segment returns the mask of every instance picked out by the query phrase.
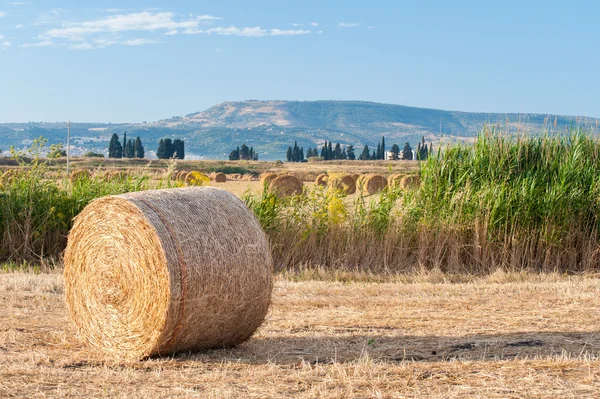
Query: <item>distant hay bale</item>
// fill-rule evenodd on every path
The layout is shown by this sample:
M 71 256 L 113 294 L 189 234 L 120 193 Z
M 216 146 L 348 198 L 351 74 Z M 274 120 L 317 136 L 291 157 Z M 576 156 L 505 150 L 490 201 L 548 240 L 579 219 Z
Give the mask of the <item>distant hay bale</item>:
M 315 182 L 318 186 L 327 186 L 329 176 L 326 174 L 319 174 L 316 179 Z
M 356 183 L 352 176 L 347 174 L 343 174 L 339 175 L 335 175 L 331 176 L 328 182 L 329 187 L 333 188 L 335 190 L 341 191 L 342 193 L 350 195 L 356 193 Z
M 272 262 L 267 238 L 251 211 L 235 196 L 223 190 L 207 187 L 146 191 L 100 198 L 89 204 L 76 219 L 70 233 L 64 259 L 65 296 L 71 318 L 83 339 L 93 348 L 112 358 L 134 359 L 236 345 L 248 339 L 262 323 L 269 307 L 272 285 Z
M 361 175 L 357 173 L 353 174 L 351 174 L 352 177 L 356 184 L 357 182 L 358 184 L 358 180 Z
M 178 171 L 175 176 L 175 180 L 183 182 L 185 182 L 186 177 L 188 173 L 187 171 Z
M 214 181 L 218 183 L 223 183 L 227 182 L 227 176 L 223 173 L 219 172 L 215 174 Z
M 402 174 L 391 174 L 393 175 L 388 176 L 387 182 L 388 180 L 388 186 L 395 188 L 395 187 L 399 187 L 403 178 L 406 176 Z
M 210 178 L 204 174 L 200 172 L 196 171 L 188 172 L 185 178 L 185 183 L 191 186 L 201 186 L 205 184 L 210 182 Z
M 275 173 L 265 172 L 267 173 L 262 173 L 260 176 L 260 181 L 262 186 L 264 187 L 268 187 L 273 179 L 275 179 L 278 175 Z
M 286 174 L 282 174 L 273 179 L 268 186 L 268 189 L 278 195 L 284 197 L 289 196 L 293 196 L 302 194 L 304 185 L 302 181 L 297 177 L 292 175 Z
M 89 170 L 85 169 L 81 169 L 71 172 L 71 173 L 69 177 L 70 182 L 74 183 L 80 181 L 85 180 L 89 180 L 91 177 L 91 173 Z
M 420 186 L 421 181 L 419 176 L 415 174 L 411 175 L 408 175 L 403 177 L 400 183 L 400 187 L 403 189 L 411 189 L 416 188 Z
M 365 175 L 362 181 L 362 188 L 363 192 L 370 194 L 374 194 L 379 192 L 383 190 L 387 185 L 387 181 L 385 177 L 381 175 L 377 174 L 368 174 L 370 175 Z

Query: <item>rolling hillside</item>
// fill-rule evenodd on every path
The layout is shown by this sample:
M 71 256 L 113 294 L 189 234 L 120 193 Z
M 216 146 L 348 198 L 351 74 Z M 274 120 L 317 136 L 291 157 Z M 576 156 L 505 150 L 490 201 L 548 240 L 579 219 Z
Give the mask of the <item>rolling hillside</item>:
M 203 111 L 150 123 L 126 124 L 72 124 L 72 137 L 78 153 L 88 150 L 105 151 L 111 134 L 127 131 L 130 138 L 140 136 L 146 146 L 147 154 L 151 155 L 161 138 L 171 137 L 183 138 L 186 142 L 186 151 L 189 156 L 219 159 L 225 159 L 232 148 L 243 143 L 253 146 L 264 160 L 283 159 L 286 147 L 296 141 L 305 148 L 322 144 L 323 140 L 352 144 L 359 148 L 365 144 L 372 145 L 385 135 L 387 143 L 401 145 L 407 141 L 414 145 L 423 136 L 434 143 L 454 139 L 467 140 L 477 134 L 485 124 L 498 124 L 511 132 L 524 132 L 535 134 L 545 131 L 547 126 L 556 131 L 565 129 L 574 124 L 598 125 L 599 119 L 539 114 L 511 114 L 473 113 L 420 108 L 397 105 L 352 101 L 319 101 L 309 102 L 287 101 L 245 101 L 222 103 Z M 10 145 L 23 146 L 33 139 L 42 135 L 52 143 L 65 142 L 66 123 L 15 123 L 11 124 L 0 124 L 0 149 L 6 151 Z

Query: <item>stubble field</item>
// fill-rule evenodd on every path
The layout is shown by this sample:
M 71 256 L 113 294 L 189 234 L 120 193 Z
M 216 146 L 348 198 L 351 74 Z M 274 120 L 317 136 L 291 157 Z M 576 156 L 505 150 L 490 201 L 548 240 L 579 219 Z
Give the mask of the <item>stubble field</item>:
M 271 309 L 265 323 L 254 337 L 239 347 L 128 363 L 105 359 L 81 345 L 68 318 L 63 298 L 63 282 L 60 272 L 46 274 L 18 273 L 0 274 L 0 398 L 86 397 L 169 398 L 175 397 L 228 398 L 290 398 L 394 398 L 415 397 L 438 398 L 579 398 L 600 396 L 600 337 L 597 323 L 600 304 L 600 280 L 594 277 L 563 277 L 556 275 L 495 274 L 458 283 L 447 283 L 443 275 L 413 276 L 404 281 L 398 276 L 374 282 L 341 282 L 306 280 L 297 276 L 279 277 L 275 286 Z

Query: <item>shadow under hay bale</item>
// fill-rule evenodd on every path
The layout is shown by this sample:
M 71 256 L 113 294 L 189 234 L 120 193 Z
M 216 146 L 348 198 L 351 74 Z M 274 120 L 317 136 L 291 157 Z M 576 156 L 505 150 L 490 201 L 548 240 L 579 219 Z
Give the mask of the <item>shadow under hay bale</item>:
M 363 192 L 370 194 L 374 194 L 379 192 L 383 190 L 387 185 L 387 181 L 382 175 L 376 174 L 370 174 L 364 176 L 361 181 L 362 187 Z
M 283 197 L 301 195 L 303 191 L 304 184 L 300 179 L 295 176 L 287 174 L 282 174 L 273 179 L 268 186 L 269 190 L 279 196 Z
M 224 190 L 194 187 L 190 188 L 148 191 L 105 197 L 94 201 L 77 217 L 70 233 L 64 261 L 65 295 L 71 318 L 83 339 L 93 348 L 111 357 L 133 359 L 213 348 L 230 347 L 247 340 L 262 323 L 269 307 L 272 285 L 272 262 L 267 238 L 257 220 L 243 202 Z

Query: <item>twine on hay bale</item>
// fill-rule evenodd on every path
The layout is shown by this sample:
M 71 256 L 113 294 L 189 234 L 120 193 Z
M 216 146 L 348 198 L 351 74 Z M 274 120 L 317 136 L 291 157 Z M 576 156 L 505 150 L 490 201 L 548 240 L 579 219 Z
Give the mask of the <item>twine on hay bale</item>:
M 363 191 L 369 194 L 374 194 L 379 192 L 383 190 L 387 185 L 387 180 L 382 175 L 376 174 L 370 174 L 365 176 L 362 180 L 362 186 Z
M 283 197 L 290 196 L 301 195 L 303 191 L 304 184 L 298 177 L 288 174 L 282 174 L 273 179 L 268 186 L 268 189 L 278 195 Z
M 116 358 L 134 359 L 236 345 L 248 339 L 262 323 L 269 307 L 272 287 L 272 262 L 267 239 L 259 223 L 243 202 L 224 190 L 207 187 L 147 191 L 100 198 L 89 204 L 76 219 L 69 235 L 64 261 L 65 293 L 70 315 L 81 336 L 93 348 Z
M 316 179 L 315 182 L 318 186 L 327 186 L 328 181 L 329 177 L 327 174 L 319 174 Z
M 275 173 L 265 172 L 260 175 L 260 181 L 262 186 L 265 187 L 265 186 L 268 187 L 273 179 L 275 179 L 278 175 Z
M 403 177 L 400 183 L 400 187 L 404 189 L 411 189 L 419 187 L 421 182 L 420 178 L 418 175 L 412 174 L 414 175 L 408 175 Z
M 339 175 L 332 175 L 328 182 L 329 187 L 335 190 L 341 191 L 342 193 L 350 195 L 356 193 L 356 183 L 352 176 L 347 174 L 343 174 Z
M 217 173 L 216 173 L 214 177 L 214 181 L 218 183 L 223 183 L 227 182 L 227 176 L 223 173 L 219 172 Z

